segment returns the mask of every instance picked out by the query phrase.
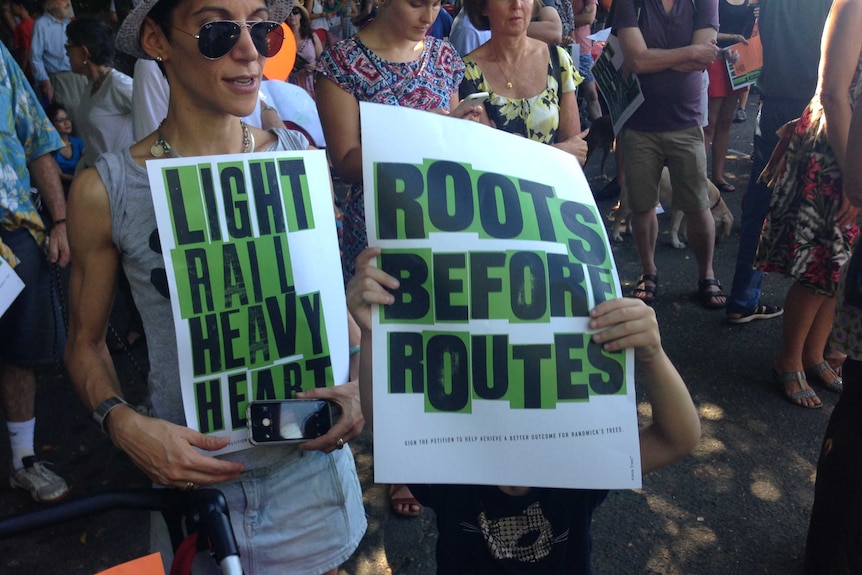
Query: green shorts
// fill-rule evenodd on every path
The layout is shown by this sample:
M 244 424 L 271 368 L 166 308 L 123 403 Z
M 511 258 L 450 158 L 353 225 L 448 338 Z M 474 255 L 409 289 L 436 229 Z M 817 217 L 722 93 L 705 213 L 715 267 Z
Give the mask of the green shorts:
M 629 206 L 634 213 L 651 211 L 659 201 L 659 184 L 662 168 L 666 165 L 669 169 L 673 190 L 673 205 L 663 207 L 688 212 L 702 211 L 709 208 L 704 141 L 702 127 L 697 126 L 683 130 L 662 132 L 647 132 L 625 129 L 620 135 L 621 148 Z

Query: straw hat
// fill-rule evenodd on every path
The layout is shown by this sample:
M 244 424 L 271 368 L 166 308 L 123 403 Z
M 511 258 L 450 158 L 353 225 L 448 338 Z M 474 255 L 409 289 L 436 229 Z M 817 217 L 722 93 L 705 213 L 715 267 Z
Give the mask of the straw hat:
M 116 37 L 116 45 L 117 49 L 138 58 L 145 59 L 152 59 L 142 48 L 140 44 L 140 31 L 144 20 L 152 8 L 157 4 L 159 0 L 137 0 L 132 10 L 127 16 L 120 27 Z M 293 6 L 293 0 L 266 0 L 266 4 L 269 10 L 268 20 L 278 22 L 283 22 Z
M 298 9 L 307 21 L 310 23 L 311 19 L 308 11 L 301 0 L 295 0 L 293 7 L 293 9 Z M 290 14 L 290 12 L 287 13 Z
M 293 7 L 300 11 L 307 21 L 311 22 L 311 17 L 308 13 L 308 11 L 305 6 L 302 2 L 302 0 L 297 0 L 293 3 Z M 290 14 L 290 12 L 287 13 Z

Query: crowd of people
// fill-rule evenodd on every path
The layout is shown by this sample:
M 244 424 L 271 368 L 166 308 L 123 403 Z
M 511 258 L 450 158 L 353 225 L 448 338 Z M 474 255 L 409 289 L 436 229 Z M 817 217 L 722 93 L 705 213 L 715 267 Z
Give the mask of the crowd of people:
M 225 493 L 246 573 L 333 573 L 356 549 L 367 527 L 362 494 L 349 443 L 373 422 L 370 308 L 392 304 L 400 282 L 371 264 L 380 251 L 368 247 L 365 225 L 360 101 L 414 108 L 488 126 L 558 148 L 585 164 L 589 125 L 603 115 L 593 64 L 591 32 L 599 11 L 608 12 L 624 58 L 623 72 L 638 74 L 643 100 L 615 139 L 641 272 L 630 297 L 603 302 L 589 312 L 593 340 L 609 351 L 634 348 L 653 415 L 639 433 L 643 474 L 671 464 L 694 449 L 700 437 L 700 419 L 683 380 L 663 350 L 653 304 L 661 286 L 656 265 L 658 185 L 664 167 L 670 172 L 675 208 L 687 213 L 689 242 L 696 260 L 698 302 L 707 309 L 724 310 L 730 325 L 784 317 L 783 338 L 772 365 L 776 387 L 796 406 L 815 409 L 823 404 L 812 386 L 841 394 L 822 447 L 804 573 L 839 573 L 862 561 L 852 535 L 862 524 L 855 498 L 860 491 L 859 392 L 862 374 L 862 287 L 856 289 L 853 252 L 862 197 L 862 108 L 855 105 L 862 92 L 862 0 L 614 0 L 553 0 L 467 0 L 448 11 L 435 0 L 140 0 L 116 27 L 102 18 L 76 17 L 70 0 L 10 0 L 2 12 L 11 47 L 0 45 L 0 158 L 6 167 L 0 180 L 0 255 L 24 281 L 25 289 L 0 319 L 0 398 L 12 452 L 11 484 L 43 502 L 59 501 L 70 491 L 60 473 L 50 470 L 34 448 L 36 367 L 60 354 L 81 399 L 113 442 L 156 484 L 183 490 L 213 485 Z M 298 397 L 330 400 L 342 414 L 329 432 L 303 445 L 248 449 L 213 457 L 229 441 L 186 427 L 170 295 L 152 274 L 163 265 L 146 163 L 149 159 L 311 149 L 311 132 L 324 144 L 333 174 L 350 188 L 338 206 L 344 282 L 358 364 L 344 385 L 303 391 Z M 590 520 L 607 491 L 498 486 L 390 485 L 391 510 L 415 518 L 426 504 L 437 512 L 439 573 L 535 572 L 590 573 Z M 725 295 L 713 268 L 715 225 L 707 192 L 708 179 L 724 194 L 736 191 L 724 174 L 729 129 L 747 92 L 731 85 L 726 62 L 755 37 L 764 51 L 751 173 L 742 212 L 739 249 L 731 292 Z M 132 315 L 121 349 L 146 340 L 149 362 L 147 412 L 124 400 L 106 336 L 115 293 L 121 294 Z M 481 516 L 514 520 L 529 509 L 546 517 L 555 543 L 546 554 L 515 556 L 499 553 L 487 534 L 463 532 Z M 296 40 L 296 66 L 283 80 L 263 78 L 265 60 L 276 55 L 284 40 L 283 22 Z M 273 82 L 290 85 L 316 102 L 318 125 L 302 128 Z M 782 307 L 760 301 L 765 272 L 779 272 L 794 279 Z M 66 288 L 50 268 L 69 268 L 69 333 L 52 291 Z M 151 544 L 169 562 L 173 554 L 165 526 L 155 524 Z M 138 59 L 130 76 L 114 67 L 117 50 Z M 487 92 L 484 102 L 459 106 L 464 97 Z

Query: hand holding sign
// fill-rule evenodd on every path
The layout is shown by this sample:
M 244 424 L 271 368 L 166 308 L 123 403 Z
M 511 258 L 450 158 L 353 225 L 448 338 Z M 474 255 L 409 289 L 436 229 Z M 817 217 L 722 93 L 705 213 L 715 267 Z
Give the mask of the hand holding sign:
M 373 260 L 379 256 L 381 252 L 379 246 L 362 251 L 357 258 L 355 275 L 349 282 L 347 288 L 347 301 L 348 307 L 357 323 L 363 331 L 371 330 L 371 304 L 386 305 L 395 303 L 395 297 L 387 290 L 396 290 L 399 286 L 398 280 L 382 270 L 372 265 Z
M 142 416 L 133 410 L 120 408 L 112 411 L 109 426 L 111 438 L 118 447 L 129 454 L 135 464 L 145 472 L 151 480 L 158 484 L 172 487 L 185 488 L 191 483 L 201 486 L 237 479 L 244 466 L 240 463 L 221 460 L 204 454 L 197 450 L 216 451 L 225 447 L 229 441 L 228 437 L 207 436 L 184 426 L 179 426 L 161 419 Z

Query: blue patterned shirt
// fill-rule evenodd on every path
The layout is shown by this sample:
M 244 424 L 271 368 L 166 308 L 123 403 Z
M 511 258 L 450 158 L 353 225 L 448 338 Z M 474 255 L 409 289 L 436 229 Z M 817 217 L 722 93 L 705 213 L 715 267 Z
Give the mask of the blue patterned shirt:
M 45 245 L 45 226 L 32 200 L 28 163 L 32 160 L 62 148 L 64 144 L 47 117 L 26 77 L 6 47 L 0 42 L 0 171 L 0 226 L 7 230 L 13 230 L 24 227 L 28 229 L 40 245 Z M 7 246 L 0 242 L 0 255 L 14 266 L 18 261 Z

